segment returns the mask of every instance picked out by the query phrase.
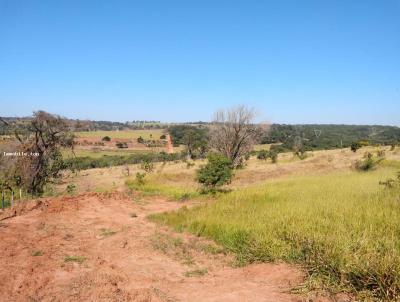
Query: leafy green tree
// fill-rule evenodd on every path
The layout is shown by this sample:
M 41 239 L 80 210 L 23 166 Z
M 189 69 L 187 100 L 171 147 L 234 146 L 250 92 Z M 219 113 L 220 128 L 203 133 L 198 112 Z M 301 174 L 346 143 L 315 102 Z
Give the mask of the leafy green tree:
M 185 133 L 183 137 L 183 142 L 187 149 L 188 154 L 192 160 L 199 156 L 201 157 L 205 152 L 207 149 L 207 143 L 206 138 L 203 132 L 204 131 L 199 131 L 192 129 L 188 129 Z
M 169 127 L 168 131 L 171 135 L 173 142 L 173 146 L 186 145 L 186 154 L 190 156 L 190 158 L 194 159 L 200 157 L 204 157 L 208 149 L 208 130 L 205 128 L 197 127 L 189 125 L 176 125 Z
M 208 158 L 208 163 L 200 168 L 197 172 L 197 181 L 202 184 L 205 189 L 213 191 L 217 188 L 229 183 L 232 179 L 233 175 L 232 162 L 226 157 L 220 154 L 210 153 L 207 158 Z

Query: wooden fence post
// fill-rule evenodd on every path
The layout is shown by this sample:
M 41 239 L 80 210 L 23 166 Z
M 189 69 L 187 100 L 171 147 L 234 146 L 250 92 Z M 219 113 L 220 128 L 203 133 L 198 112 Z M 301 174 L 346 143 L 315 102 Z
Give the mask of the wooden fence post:
M 11 190 L 11 200 L 10 207 L 12 208 L 14 204 L 14 192 L 15 191 Z
M 2 209 L 4 209 L 4 192 L 2 189 Z

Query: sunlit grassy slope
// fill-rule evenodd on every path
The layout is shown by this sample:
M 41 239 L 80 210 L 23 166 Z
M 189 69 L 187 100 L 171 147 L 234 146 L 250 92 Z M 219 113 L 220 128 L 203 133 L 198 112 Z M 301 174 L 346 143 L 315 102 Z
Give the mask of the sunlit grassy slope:
M 355 290 L 359 293 L 367 292 L 385 300 L 395 300 L 400 298 L 400 194 L 398 190 L 389 190 L 379 185 L 379 181 L 395 175 L 396 169 L 392 167 L 383 167 L 375 171 L 363 173 L 353 171 L 339 172 L 321 176 L 298 176 L 238 190 L 221 196 L 214 202 L 188 210 L 182 209 L 176 212 L 154 215 L 153 219 L 171 226 L 180 231 L 186 230 L 215 240 L 237 255 L 238 261 L 242 263 L 281 260 L 305 264 L 309 272 L 314 275 Z

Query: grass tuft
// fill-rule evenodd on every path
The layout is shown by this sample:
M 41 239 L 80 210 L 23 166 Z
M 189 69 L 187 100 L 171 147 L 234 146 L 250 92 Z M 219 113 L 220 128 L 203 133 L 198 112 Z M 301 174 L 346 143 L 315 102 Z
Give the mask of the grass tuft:
M 38 251 L 33 251 L 32 254 L 32 256 L 42 256 L 43 254 L 44 253 L 40 250 L 36 250 Z
M 199 269 L 191 270 L 184 273 L 185 277 L 199 277 L 204 275 L 208 273 L 208 270 L 205 268 L 201 269 Z
M 65 262 L 75 262 L 81 264 L 86 260 L 86 257 L 82 256 L 66 256 L 64 259 Z
M 116 234 L 116 231 L 110 230 L 112 229 L 103 228 L 99 230 L 101 231 L 101 236 L 104 237 L 112 236 L 112 235 Z

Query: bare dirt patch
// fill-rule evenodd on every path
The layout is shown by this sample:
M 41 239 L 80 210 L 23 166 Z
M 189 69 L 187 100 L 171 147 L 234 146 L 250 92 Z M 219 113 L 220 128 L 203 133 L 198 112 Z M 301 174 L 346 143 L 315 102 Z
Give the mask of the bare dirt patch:
M 240 268 L 236 268 L 231 265 L 232 258 L 214 244 L 186 234 L 174 234 L 165 228 L 161 228 L 146 219 L 147 214 L 176 209 L 182 204 L 154 198 L 144 203 L 138 203 L 122 193 L 102 194 L 90 193 L 76 196 L 41 200 L 19 208 L 13 212 L 15 216 L 2 220 L 0 226 L 1 239 L 0 244 L 1 255 L 0 260 L 0 301 L 272 301 L 310 301 L 305 296 L 289 294 L 289 290 L 303 281 L 303 273 L 297 268 L 284 264 L 255 264 Z M 316 299 L 312 301 L 326 301 Z

